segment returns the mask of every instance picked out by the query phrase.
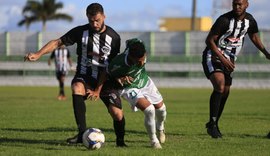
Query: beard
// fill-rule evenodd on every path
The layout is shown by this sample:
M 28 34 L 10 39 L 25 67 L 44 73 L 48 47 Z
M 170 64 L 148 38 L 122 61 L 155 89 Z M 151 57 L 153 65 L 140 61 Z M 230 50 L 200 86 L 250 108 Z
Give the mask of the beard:
M 100 28 L 101 29 L 93 29 L 95 33 L 101 33 L 101 32 L 104 28 L 105 26 L 104 22 L 103 22 Z

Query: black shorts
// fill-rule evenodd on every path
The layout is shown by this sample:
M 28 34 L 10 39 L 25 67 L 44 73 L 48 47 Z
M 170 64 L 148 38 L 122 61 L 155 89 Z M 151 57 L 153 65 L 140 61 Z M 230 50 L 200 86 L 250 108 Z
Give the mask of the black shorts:
M 67 75 L 67 71 L 56 71 L 56 76 L 57 80 L 60 80 L 60 78 Z
M 209 79 L 211 74 L 215 73 L 216 72 L 222 72 L 224 74 L 225 80 L 225 85 L 227 86 L 231 86 L 232 84 L 232 72 L 227 71 L 223 64 L 217 59 L 213 57 L 211 52 L 210 50 L 206 50 L 203 52 L 202 59 L 202 64 L 205 76 Z
M 118 108 L 122 109 L 122 104 L 121 100 L 120 95 L 117 88 L 115 88 L 113 81 L 107 80 L 104 84 L 100 93 L 100 98 L 106 106 L 107 108 L 111 105 L 113 105 Z M 95 89 L 97 84 L 97 80 L 90 76 L 84 75 L 75 75 L 71 83 L 72 84 L 76 83 L 77 82 L 81 82 L 84 84 L 85 90 L 89 89 L 93 90 Z M 84 97 L 86 101 L 88 95 L 85 95 Z
M 113 81 L 107 80 L 103 86 L 100 94 L 100 97 L 104 104 L 108 107 L 110 106 L 108 105 L 113 105 L 121 109 L 122 109 L 122 104 L 120 95 L 119 90 L 113 85 L 115 84 L 111 82 Z

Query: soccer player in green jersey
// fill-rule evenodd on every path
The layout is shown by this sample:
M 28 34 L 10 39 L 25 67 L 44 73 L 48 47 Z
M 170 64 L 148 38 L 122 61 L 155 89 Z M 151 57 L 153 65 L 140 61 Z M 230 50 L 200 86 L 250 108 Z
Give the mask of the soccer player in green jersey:
M 122 97 L 128 101 L 131 105 L 135 112 L 138 107 L 144 113 L 145 117 L 144 124 L 150 138 L 152 147 L 158 149 L 162 148 L 161 143 L 165 143 L 164 122 L 167 114 L 165 105 L 162 97 L 154 83 L 148 75 L 145 69 L 146 57 L 146 51 L 144 43 L 140 40 L 136 38 L 126 41 L 126 50 L 122 53 L 114 58 L 109 65 L 108 70 L 111 77 L 117 80 L 122 87 L 119 91 Z M 156 135 L 156 131 L 158 131 L 158 136 Z

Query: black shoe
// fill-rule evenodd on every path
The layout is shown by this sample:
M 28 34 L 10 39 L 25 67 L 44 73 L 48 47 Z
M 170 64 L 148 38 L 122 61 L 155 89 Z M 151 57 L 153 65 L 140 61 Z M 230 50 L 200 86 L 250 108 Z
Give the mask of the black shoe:
M 217 130 L 219 134 L 219 137 L 222 138 L 222 134 L 219 129 L 218 125 L 216 123 Z M 206 123 L 206 127 L 207 129 L 210 128 L 211 122 L 207 122 L 209 123 Z
M 122 140 L 118 139 L 116 141 L 116 146 L 119 147 L 129 147 L 125 144 L 124 140 L 120 139 Z
M 217 125 L 213 123 L 209 122 L 206 124 L 207 132 L 212 138 L 222 138 L 222 135 L 219 130 Z
M 78 135 L 73 136 L 75 137 L 69 138 L 67 139 L 67 143 L 70 144 L 75 144 L 82 143 L 82 135 L 76 134 Z
M 267 138 L 269 138 L 270 140 L 270 131 L 267 136 Z

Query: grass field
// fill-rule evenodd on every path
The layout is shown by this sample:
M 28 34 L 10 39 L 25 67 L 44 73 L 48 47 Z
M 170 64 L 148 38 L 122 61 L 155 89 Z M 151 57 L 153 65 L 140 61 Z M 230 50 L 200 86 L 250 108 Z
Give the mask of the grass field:
M 231 95 L 226 106 L 220 122 L 220 128 L 223 134 L 223 139 L 212 139 L 206 134 L 205 123 L 208 118 L 208 99 L 212 89 L 200 89 L 196 88 L 192 89 L 160 89 L 166 103 L 168 112 L 166 126 L 167 141 L 163 146 L 163 150 L 155 150 L 149 147 L 149 140 L 143 124 L 143 113 L 139 112 L 134 113 L 129 108 L 128 104 L 124 102 L 124 110 L 126 118 L 126 143 L 130 146 L 127 148 L 115 148 L 115 138 L 112 126 L 112 121 L 105 107 L 100 101 L 96 102 L 87 101 L 87 121 L 88 127 L 97 127 L 104 131 L 106 138 L 105 146 L 99 150 L 93 151 L 89 151 L 81 145 L 75 146 L 66 145 L 66 138 L 73 136 L 76 132 L 75 120 L 73 116 L 70 88 L 66 88 L 68 99 L 65 101 L 57 101 L 56 96 L 58 91 L 58 87 L 0 87 L 0 155 L 6 156 L 11 155 L 36 155 L 41 156 L 46 155 L 50 156 L 55 155 L 116 155 L 120 156 L 125 155 L 146 155 L 150 156 L 155 155 L 166 155 L 170 156 L 177 155 L 222 155 L 226 156 L 231 155 L 245 155 L 255 156 L 270 155 L 270 140 L 265 137 L 270 130 L 270 90 L 243 90 L 232 88 Z

